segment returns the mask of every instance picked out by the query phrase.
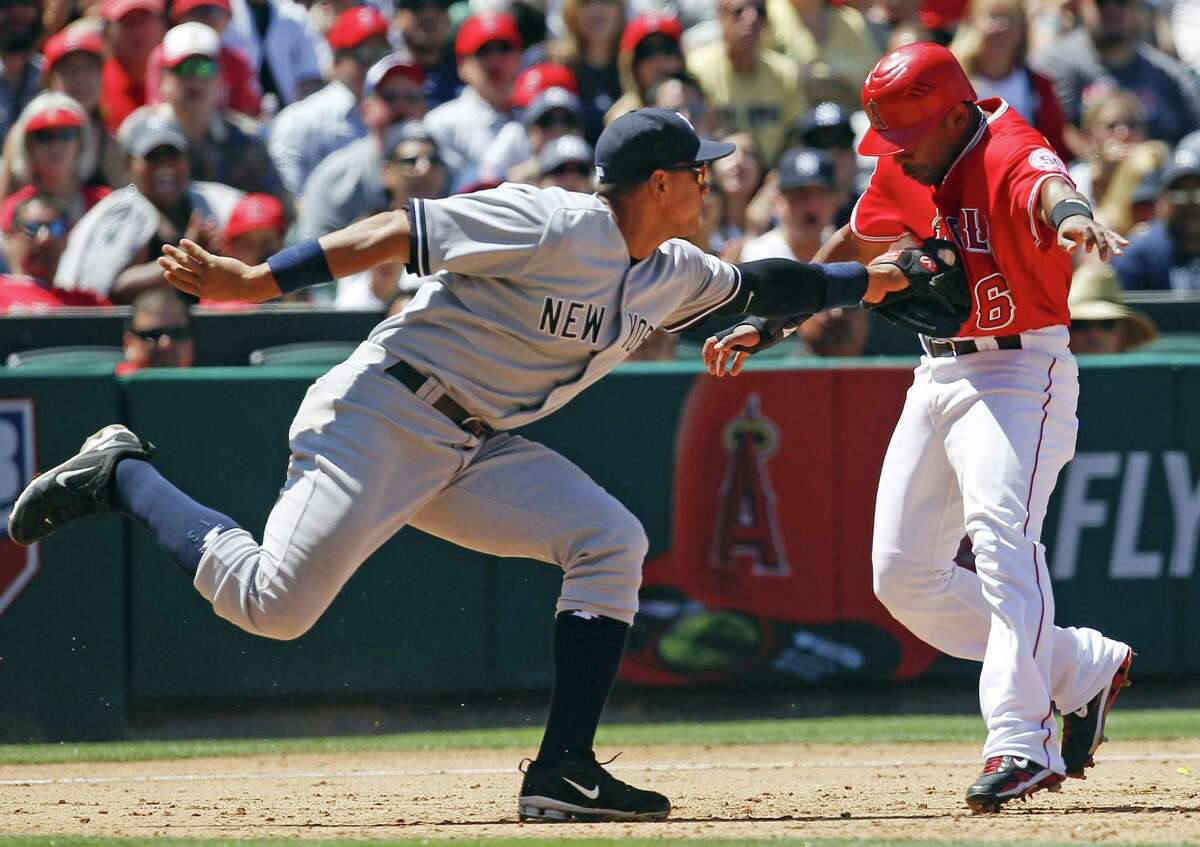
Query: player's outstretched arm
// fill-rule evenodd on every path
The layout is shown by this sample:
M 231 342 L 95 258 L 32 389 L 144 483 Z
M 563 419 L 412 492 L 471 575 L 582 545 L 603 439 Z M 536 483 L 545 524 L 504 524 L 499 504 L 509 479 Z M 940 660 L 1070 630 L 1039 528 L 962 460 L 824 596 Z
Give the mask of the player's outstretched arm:
M 259 265 L 250 266 L 236 259 L 211 253 L 189 239 L 183 239 L 179 246 L 165 245 L 158 261 L 167 282 L 182 291 L 207 300 L 264 302 L 282 294 L 364 271 L 384 262 L 408 259 L 410 242 L 407 214 L 402 211 L 381 213 L 324 236 L 286 248 Z
M 1039 215 L 1043 221 L 1056 230 L 1059 245 L 1070 253 L 1081 247 L 1087 253 L 1095 249 L 1102 261 L 1107 261 L 1110 255 L 1120 255 L 1129 242 L 1119 234 L 1093 219 L 1091 209 L 1085 196 L 1074 189 L 1065 179 L 1051 178 L 1045 181 L 1040 190 Z

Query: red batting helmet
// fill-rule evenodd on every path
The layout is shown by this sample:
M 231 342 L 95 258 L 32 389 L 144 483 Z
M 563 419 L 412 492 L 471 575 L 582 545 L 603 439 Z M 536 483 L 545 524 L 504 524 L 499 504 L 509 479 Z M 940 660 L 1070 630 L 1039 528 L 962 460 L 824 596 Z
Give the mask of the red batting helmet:
M 910 147 L 931 129 L 956 105 L 964 101 L 975 102 L 977 94 L 955 56 L 946 48 L 932 43 L 920 42 L 903 46 L 884 55 L 869 74 L 862 87 L 862 103 L 872 125 L 859 144 L 859 152 L 867 157 L 892 155 Z

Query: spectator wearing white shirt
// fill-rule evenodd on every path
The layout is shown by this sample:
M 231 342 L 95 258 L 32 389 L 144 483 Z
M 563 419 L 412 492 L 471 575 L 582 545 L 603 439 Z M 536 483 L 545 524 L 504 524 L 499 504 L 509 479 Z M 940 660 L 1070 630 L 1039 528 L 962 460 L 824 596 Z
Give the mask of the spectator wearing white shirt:
M 369 134 L 330 154 L 315 168 L 304 186 L 304 194 L 321 200 L 301 205 L 297 222 L 297 238 L 302 239 L 315 238 L 346 226 L 362 215 L 388 207 L 381 175 L 389 136 L 408 121 L 423 133 L 419 120 L 426 112 L 422 86 L 424 75 L 422 69 L 406 53 L 393 53 L 376 63 L 368 72 L 364 86 L 363 113 Z
M 825 151 L 809 148 L 792 148 L 782 155 L 778 169 L 778 195 L 775 212 L 779 222 L 777 226 L 760 236 L 745 242 L 740 260 L 747 261 L 769 258 L 784 258 L 800 261 L 809 261 L 830 234 L 838 200 L 835 171 L 832 159 Z
M 298 195 L 309 175 L 325 157 L 368 133 L 360 107 L 363 86 L 368 69 L 391 51 L 387 38 L 388 22 L 378 10 L 370 6 L 359 6 L 341 12 L 328 33 L 329 44 L 334 53 L 334 79 L 319 91 L 283 110 L 273 125 L 268 146 L 271 157 L 288 191 Z
M 468 18 L 460 28 L 455 43 L 459 74 L 466 85 L 459 96 L 432 110 L 425 119 L 425 125 L 437 141 L 442 154 L 455 177 L 455 189 L 477 182 L 479 175 L 477 169 L 487 150 L 510 118 L 509 107 L 519 67 L 522 42 L 514 17 L 504 13 L 486 13 Z
M 264 113 L 269 114 L 301 99 L 320 88 L 323 81 L 318 56 L 319 35 L 309 28 L 306 8 L 291 0 L 230 0 L 232 20 L 223 34 L 223 43 L 241 50 L 258 76 L 262 91 Z

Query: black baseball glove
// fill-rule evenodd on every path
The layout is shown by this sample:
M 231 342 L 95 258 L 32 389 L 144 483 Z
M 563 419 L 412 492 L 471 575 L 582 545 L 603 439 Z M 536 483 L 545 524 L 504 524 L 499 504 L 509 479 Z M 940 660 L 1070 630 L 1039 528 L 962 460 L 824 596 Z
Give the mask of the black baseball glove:
M 887 263 L 895 265 L 909 281 L 909 288 L 888 293 L 879 303 L 864 303 L 865 307 L 900 326 L 934 338 L 949 338 L 957 335 L 971 313 L 972 303 L 965 270 L 953 242 L 937 239 L 927 239 L 921 247 L 892 251 L 877 258 L 872 264 Z

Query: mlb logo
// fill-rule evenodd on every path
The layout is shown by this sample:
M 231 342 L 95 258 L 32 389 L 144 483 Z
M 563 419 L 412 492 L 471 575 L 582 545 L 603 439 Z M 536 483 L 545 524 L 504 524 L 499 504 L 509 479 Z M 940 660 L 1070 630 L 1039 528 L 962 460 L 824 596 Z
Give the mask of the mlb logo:
M 0 615 L 36 574 L 38 566 L 38 544 L 23 548 L 8 537 L 8 518 L 19 494 L 32 479 L 36 469 L 34 413 L 34 402 L 29 399 L 0 399 Z

